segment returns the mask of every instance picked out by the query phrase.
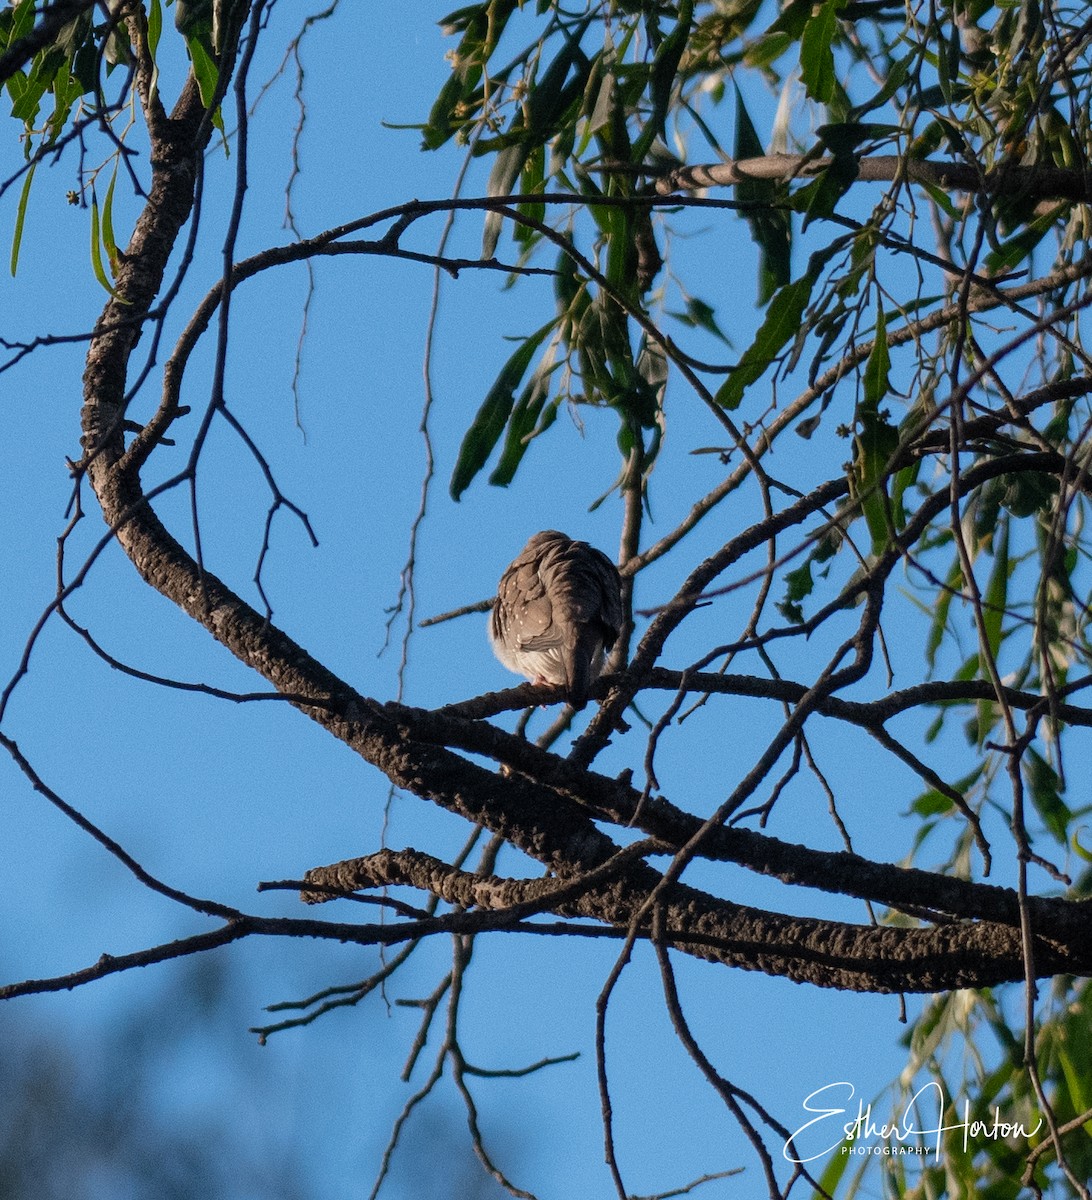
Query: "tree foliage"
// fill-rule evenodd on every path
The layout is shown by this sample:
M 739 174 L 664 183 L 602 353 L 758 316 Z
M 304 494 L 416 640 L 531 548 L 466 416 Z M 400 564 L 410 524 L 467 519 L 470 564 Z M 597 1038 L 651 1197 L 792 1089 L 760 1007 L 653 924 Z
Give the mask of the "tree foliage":
M 276 28 L 263 1 L 35 5 L 21 0 L 0 15 L 0 64 L 24 161 L 2 184 L 18 198 L 11 234 L 14 272 L 40 165 L 68 155 L 104 307 L 86 341 L 80 460 L 71 465 L 78 508 L 99 507 L 106 530 L 85 559 L 69 562 L 62 537 L 58 586 L 3 697 L 6 709 L 39 638 L 115 542 L 139 575 L 255 674 L 275 694 L 406 792 L 465 825 L 466 848 L 381 846 L 306 873 L 306 902 L 363 892 L 386 908 L 386 921 L 269 916 L 193 896 L 151 875 L 43 780 L 6 731 L 0 739 L 34 786 L 121 859 L 141 883 L 210 919 L 206 932 L 7 989 L 5 995 L 71 987 L 121 970 L 255 936 L 320 938 L 395 948 L 383 971 L 342 996 L 321 998 L 305 1019 L 372 993 L 424 940 L 450 935 L 454 961 L 423 1021 L 450 1012 L 430 1089 L 446 1063 L 469 1106 L 474 1145 L 489 1171 L 520 1195 L 479 1129 L 454 1021 L 474 942 L 488 934 L 607 939 L 596 1043 L 607 1158 L 619 1196 L 629 1195 L 614 1138 L 606 1030 L 612 992 L 638 944 L 650 945 L 675 1033 L 753 1144 L 769 1194 L 875 1194 L 870 1165 L 781 1153 L 792 1127 L 718 1069 L 689 1026 L 675 978 L 687 958 L 830 989 L 932 995 L 910 1027 L 900 1109 L 927 1075 L 967 1098 L 966 1118 L 1026 1131 L 967 1145 L 950 1104 L 944 1153 L 879 1171 L 889 1196 L 1088 1195 L 1088 853 L 1082 842 L 1089 684 L 1087 503 L 1092 362 L 1083 347 L 1087 304 L 1092 23 L 1080 4 L 909 1 L 608 0 L 580 5 L 483 0 L 445 17 L 451 72 L 417 131 L 426 152 L 462 146 L 482 194 L 408 201 L 248 254 L 244 210 L 255 53 Z M 530 330 L 498 354 L 447 458 L 454 501 L 492 484 L 517 489 L 541 455 L 564 487 L 563 419 L 589 424 L 633 616 L 587 720 L 568 711 L 533 738 L 534 709 L 514 728 L 497 717 L 564 698 L 531 683 L 429 709 L 357 690 L 277 624 L 261 576 L 274 518 L 305 513 L 288 498 L 225 391 L 234 293 L 250 280 L 345 254 L 427 262 L 448 273 L 500 271 Z M 175 492 L 195 497 L 213 430 L 229 429 L 258 464 L 270 499 L 257 575 L 206 558 L 196 500 L 190 525 L 178 522 Z M 823 764 L 856 758 L 872 804 L 904 813 L 885 855 L 855 852 L 870 823 Z M 200 239 L 223 245 L 223 273 L 189 312 L 175 302 Z M 235 206 L 214 233 L 196 220 L 212 173 L 234 172 Z M 475 223 L 480 257 L 424 244 L 437 214 Z M 717 258 L 716 239 L 743 221 L 755 246 L 744 307 L 741 263 Z M 784 884 L 774 907 L 740 903 L 737 866 Z M 780 816 L 808 792 L 830 800 L 825 825 Z M 183 387 L 193 355 L 216 341 L 209 387 Z M 121 188 L 137 203 L 131 233 L 122 236 L 115 211 Z M 651 520 L 664 496 L 686 509 L 669 530 Z M 676 745 L 708 765 L 703 782 L 678 766 Z M 7 343 L 9 369 L 42 347 Z M 176 442 L 188 449 L 178 471 L 158 465 Z M 667 456 L 672 435 L 684 439 L 691 463 Z

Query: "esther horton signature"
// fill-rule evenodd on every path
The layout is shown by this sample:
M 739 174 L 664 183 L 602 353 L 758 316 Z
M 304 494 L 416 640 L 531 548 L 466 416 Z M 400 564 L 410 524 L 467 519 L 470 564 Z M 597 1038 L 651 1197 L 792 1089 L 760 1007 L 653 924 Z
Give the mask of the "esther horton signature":
M 970 1101 L 963 1102 L 963 1119 L 959 1120 L 948 1104 L 942 1086 L 934 1081 L 925 1084 L 910 1097 L 901 1113 L 895 1112 L 885 1120 L 874 1119 L 871 1105 L 856 1097 L 854 1086 L 845 1080 L 820 1087 L 809 1094 L 801 1104 L 805 1112 L 813 1115 L 792 1134 L 783 1148 L 783 1155 L 788 1161 L 801 1164 L 811 1162 L 837 1151 L 842 1153 L 859 1152 L 861 1146 L 877 1143 L 893 1152 L 940 1154 L 945 1136 L 954 1132 L 961 1137 L 965 1151 L 975 1141 L 1031 1137 L 1043 1126 L 1041 1117 L 1031 1129 L 1021 1123 L 1001 1121 L 998 1107 L 993 1108 L 993 1120 L 970 1119 Z

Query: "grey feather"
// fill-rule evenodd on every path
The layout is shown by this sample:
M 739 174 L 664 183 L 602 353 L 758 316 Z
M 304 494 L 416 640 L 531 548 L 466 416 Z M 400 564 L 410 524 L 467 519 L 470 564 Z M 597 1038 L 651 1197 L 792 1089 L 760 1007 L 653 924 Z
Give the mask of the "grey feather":
M 577 708 L 585 706 L 591 686 L 601 672 L 608 652 L 615 645 L 623 620 L 620 575 L 608 557 L 584 541 L 574 541 L 558 531 L 550 530 L 535 534 L 501 577 L 490 620 L 490 638 L 496 655 L 507 668 L 534 681 L 564 685 L 570 701 Z

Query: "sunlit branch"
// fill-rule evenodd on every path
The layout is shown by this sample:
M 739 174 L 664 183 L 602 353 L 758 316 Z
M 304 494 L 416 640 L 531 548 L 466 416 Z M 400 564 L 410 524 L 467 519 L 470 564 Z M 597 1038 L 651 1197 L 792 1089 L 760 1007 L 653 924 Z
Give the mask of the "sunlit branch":
M 1083 201 L 1092 193 L 1092 175 L 1080 170 L 1042 166 L 1022 166 L 1008 163 L 996 170 L 986 170 L 974 163 L 917 159 L 901 155 L 864 155 L 855 160 L 858 182 L 895 182 L 901 180 L 955 190 L 996 195 L 1016 194 L 1045 200 L 1056 199 Z M 661 195 L 716 186 L 730 186 L 756 179 L 786 182 L 814 176 L 831 167 L 833 159 L 806 155 L 772 154 L 754 158 L 701 165 L 697 164 L 675 168 L 657 180 L 655 189 Z

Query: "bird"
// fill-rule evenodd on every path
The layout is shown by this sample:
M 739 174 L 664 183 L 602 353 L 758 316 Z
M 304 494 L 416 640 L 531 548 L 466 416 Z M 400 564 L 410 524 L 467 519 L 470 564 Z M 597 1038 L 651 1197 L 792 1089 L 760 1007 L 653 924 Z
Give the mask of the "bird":
M 503 666 L 537 683 L 564 685 L 569 702 L 578 710 L 586 705 L 591 685 L 602 671 L 607 654 L 616 642 L 623 622 L 620 573 L 607 556 L 584 541 L 574 540 L 554 529 L 535 533 L 501 576 L 492 609 L 489 630 L 493 650 Z

